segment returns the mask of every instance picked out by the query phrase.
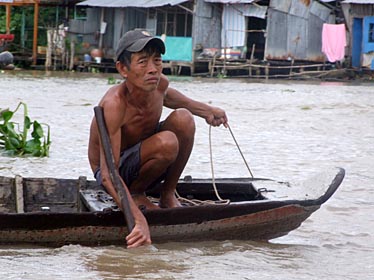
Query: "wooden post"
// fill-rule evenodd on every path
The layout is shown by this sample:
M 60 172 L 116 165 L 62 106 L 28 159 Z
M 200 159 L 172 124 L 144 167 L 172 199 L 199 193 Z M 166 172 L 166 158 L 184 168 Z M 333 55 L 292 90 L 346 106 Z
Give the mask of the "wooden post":
M 11 5 L 7 4 L 6 5 L 6 34 L 10 34 L 10 30 L 11 16 Z
M 74 62 L 75 50 L 75 43 L 72 39 L 70 43 L 70 48 L 71 52 L 70 55 L 70 62 L 69 69 L 70 71 L 73 70 L 74 66 Z
M 289 78 L 291 78 L 292 74 L 293 67 L 294 63 L 294 59 L 292 57 L 291 62 L 289 74 Z
M 66 42 L 64 37 L 60 35 L 59 28 L 56 31 L 56 36 L 58 39 L 59 41 L 61 38 L 61 65 L 60 67 L 65 70 L 67 68 L 66 65 L 67 65 L 68 53 L 66 51 Z
M 46 57 L 45 66 L 46 70 L 50 70 L 52 65 L 52 59 L 53 41 L 53 30 L 49 29 L 48 31 L 47 29 L 47 48 Z
M 15 177 L 15 188 L 16 206 L 16 212 L 19 213 L 24 213 L 24 200 L 23 183 L 23 179 L 21 176 L 17 175 Z
M 38 2 L 35 2 L 34 7 L 34 21 L 33 46 L 33 65 L 36 65 L 37 61 L 37 48 L 38 40 L 37 42 L 38 32 L 38 20 L 39 10 L 39 6 Z
M 104 8 L 101 8 L 100 24 L 99 40 L 99 49 L 102 50 L 103 44 L 103 34 L 101 32 L 101 25 L 103 24 L 104 20 L 105 11 Z
M 251 67 L 254 60 L 255 44 L 252 45 L 252 46 L 250 58 L 250 62 L 249 73 L 250 78 L 252 75 L 252 67 Z

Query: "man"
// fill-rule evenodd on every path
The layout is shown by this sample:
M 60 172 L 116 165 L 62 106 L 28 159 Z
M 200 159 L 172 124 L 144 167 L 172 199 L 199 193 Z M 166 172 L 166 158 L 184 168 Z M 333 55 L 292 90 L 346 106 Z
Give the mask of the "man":
M 99 104 L 103 109 L 115 161 L 115 165 L 118 167 L 122 182 L 128 194 L 130 207 L 135 219 L 135 227 L 126 238 L 128 249 L 151 243 L 149 228 L 146 220 L 139 208 L 141 206 L 150 209 L 181 206 L 175 195 L 176 185 L 192 151 L 195 131 L 194 115 L 204 118 L 208 124 L 215 126 L 223 125 L 227 127 L 227 118 L 225 112 L 221 109 L 190 99 L 175 89 L 169 87 L 168 79 L 162 74 L 162 65 L 161 54 L 165 54 L 165 46 L 162 40 L 152 36 L 145 31 L 134 30 L 128 32 L 120 39 L 116 53 L 116 68 L 125 81 L 109 89 L 101 100 Z M 121 205 L 117 194 L 109 176 L 103 149 L 100 144 L 97 125 L 94 117 L 91 126 L 88 154 L 91 167 L 99 184 L 103 184 L 107 191 L 116 200 L 117 205 Z M 164 179 L 159 205 L 152 204 L 146 197 L 145 192 L 154 185 Z M 164 121 L 160 122 L 163 105 L 174 110 Z

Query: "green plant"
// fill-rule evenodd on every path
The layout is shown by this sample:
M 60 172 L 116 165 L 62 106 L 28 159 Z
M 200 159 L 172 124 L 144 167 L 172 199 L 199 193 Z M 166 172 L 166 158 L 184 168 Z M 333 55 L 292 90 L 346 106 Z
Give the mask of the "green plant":
M 20 102 L 15 110 L 11 112 L 9 109 L 1 110 L 0 108 L 0 148 L 8 151 L 10 155 L 18 155 L 16 156 L 28 155 L 40 157 L 44 157 L 49 156 L 49 149 L 51 144 L 50 137 L 50 129 L 49 125 L 40 123 L 35 120 L 31 121 L 28 115 L 27 104 Z M 11 121 L 12 118 L 17 111 L 22 105 L 24 109 L 24 121 L 22 129 L 20 127 L 18 123 Z M 47 127 L 47 135 L 45 136 L 42 125 Z M 29 131 L 32 127 L 31 135 L 31 139 L 28 139 Z
M 118 83 L 116 79 L 117 78 L 111 77 L 108 78 L 108 83 L 109 85 L 113 85 Z

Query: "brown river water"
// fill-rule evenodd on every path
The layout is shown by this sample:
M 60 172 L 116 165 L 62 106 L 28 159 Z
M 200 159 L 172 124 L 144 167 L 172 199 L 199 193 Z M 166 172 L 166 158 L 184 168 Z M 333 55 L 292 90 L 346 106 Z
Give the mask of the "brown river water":
M 331 280 L 350 279 L 374 280 L 374 83 L 304 82 L 271 80 L 267 81 L 256 80 L 179 78 L 171 78 L 171 85 L 191 97 L 225 109 L 234 135 L 252 171 L 255 176 L 291 181 L 302 181 L 326 169 L 339 166 L 346 169 L 345 180 L 334 196 L 297 229 L 284 237 L 265 242 L 237 241 L 154 244 L 148 247 L 130 250 L 120 246 L 90 247 L 71 245 L 58 248 L 13 246 L 0 246 L 0 279 L 327 279 Z M 0 73 L 0 108 L 15 109 L 20 100 L 28 104 L 30 119 L 48 123 L 51 127 L 52 144 L 49 158 L 12 158 L 0 154 L 0 175 L 7 176 L 77 178 L 82 174 L 92 179 L 86 156 L 89 126 L 93 113 L 93 108 L 109 87 L 108 77 L 120 78 L 116 75 L 64 73 L 24 72 L 13 71 Z M 213 128 L 211 138 L 215 177 L 248 177 L 249 173 L 228 130 L 223 128 Z M 209 130 L 204 120 L 196 118 L 197 131 L 194 149 L 183 175 L 204 178 L 212 177 L 209 153 Z

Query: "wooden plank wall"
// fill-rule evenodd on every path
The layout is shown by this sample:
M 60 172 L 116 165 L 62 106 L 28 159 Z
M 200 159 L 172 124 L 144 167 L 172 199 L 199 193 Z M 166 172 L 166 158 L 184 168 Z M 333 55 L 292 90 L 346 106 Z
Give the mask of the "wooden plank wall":
M 71 179 L 39 178 L 23 178 L 17 175 L 15 178 L 5 177 L 0 177 L 0 212 L 5 213 L 12 213 L 35 212 L 41 211 L 62 212 L 75 212 L 80 211 L 81 207 L 79 192 L 80 188 L 85 188 L 86 182 L 85 176 L 77 180 Z

